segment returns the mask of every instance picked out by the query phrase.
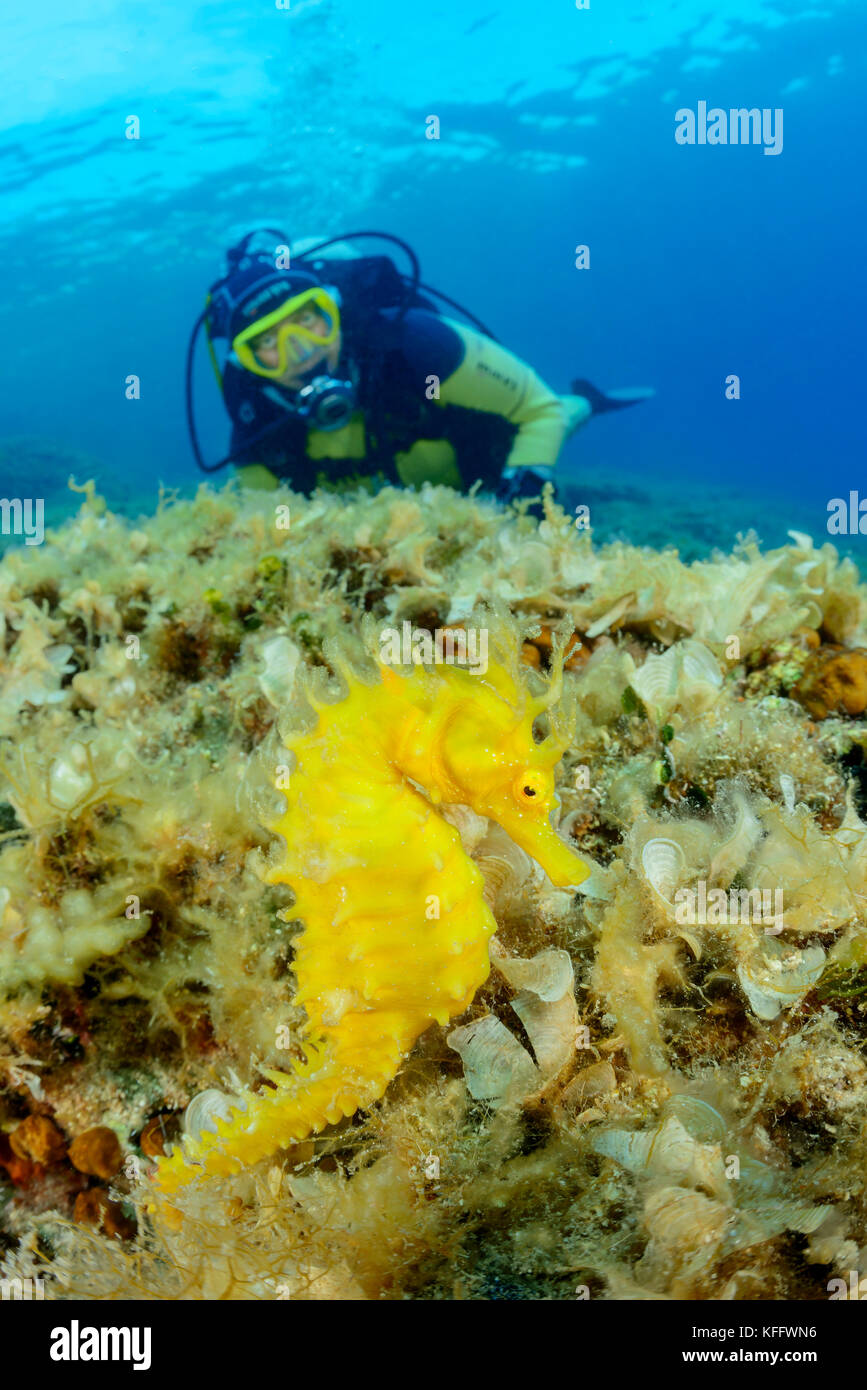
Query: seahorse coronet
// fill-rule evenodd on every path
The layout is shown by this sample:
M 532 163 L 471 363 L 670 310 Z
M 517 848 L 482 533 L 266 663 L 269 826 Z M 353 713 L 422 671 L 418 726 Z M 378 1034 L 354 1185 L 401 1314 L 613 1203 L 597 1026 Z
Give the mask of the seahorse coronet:
M 317 715 L 302 731 L 283 731 L 280 763 L 294 753 L 295 767 L 282 791 L 286 808 L 266 826 L 280 839 L 265 882 L 290 884 L 297 898 L 286 920 L 301 919 L 304 929 L 295 940 L 295 1004 L 307 1010 L 299 1042 L 304 1058 L 291 1058 L 286 1070 L 260 1068 L 265 1088 L 233 1097 L 232 1113 L 185 1140 L 157 1165 L 155 1186 L 165 1194 L 209 1174 L 231 1174 L 370 1105 L 382 1096 L 420 1035 L 434 1022 L 443 1025 L 466 1009 L 489 974 L 488 943 L 497 925 L 483 895 L 484 878 L 462 846 L 457 830 L 436 809 L 444 803 L 460 803 L 497 822 L 561 887 L 583 881 L 588 867 L 549 825 L 554 802 L 553 770 L 567 739 L 563 729 L 536 743 L 533 724 L 561 689 L 557 662 L 549 689 L 534 696 L 522 682 L 515 660 L 490 662 L 483 675 L 453 664 L 400 671 L 379 662 L 377 679 L 368 679 L 335 657 L 332 662 L 347 689 L 342 699 L 324 700 L 308 687 L 303 694 Z

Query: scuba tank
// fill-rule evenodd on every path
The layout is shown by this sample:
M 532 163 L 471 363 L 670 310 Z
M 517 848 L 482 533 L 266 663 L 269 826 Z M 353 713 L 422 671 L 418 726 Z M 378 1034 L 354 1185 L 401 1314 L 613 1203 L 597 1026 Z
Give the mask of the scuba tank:
M 200 469 L 214 473 L 234 460 L 232 453 L 214 463 L 204 462 L 196 433 L 193 393 L 193 375 L 198 334 L 203 330 L 218 387 L 223 395 L 223 375 L 214 344 L 216 340 L 232 341 L 230 326 L 234 311 L 256 283 L 257 264 L 262 271 L 261 282 L 279 281 L 289 269 L 273 262 L 270 276 L 250 245 L 256 237 L 274 236 L 292 272 L 335 291 L 338 304 L 347 303 L 362 334 L 368 321 L 383 309 L 396 309 L 400 318 L 412 307 L 439 314 L 440 310 L 430 295 L 457 311 L 487 337 L 495 336 L 472 314 L 440 291 L 422 283 L 420 263 L 412 248 L 400 238 L 380 231 L 349 232 L 317 243 L 292 256 L 284 233 L 271 227 L 251 231 L 227 252 L 228 271 L 210 287 L 204 308 L 194 324 L 187 351 L 185 394 L 186 414 L 191 447 Z M 287 408 L 287 416 L 325 430 L 340 428 L 355 407 L 354 383 L 322 374 L 305 386 Z M 354 255 L 344 243 L 370 237 L 393 243 L 405 253 L 410 265 L 409 274 L 401 273 L 388 255 Z M 245 452 L 287 425 L 282 418 L 244 443 Z M 319 255 L 329 248 L 339 248 L 330 258 Z M 233 287 L 233 281 L 243 285 L 240 295 Z

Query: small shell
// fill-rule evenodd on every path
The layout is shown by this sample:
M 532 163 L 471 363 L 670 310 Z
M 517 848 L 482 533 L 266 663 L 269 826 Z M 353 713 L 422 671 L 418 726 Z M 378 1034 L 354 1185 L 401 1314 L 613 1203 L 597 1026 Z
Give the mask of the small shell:
M 529 855 L 512 841 L 508 835 L 499 825 L 492 823 L 485 838 L 477 845 L 475 861 L 485 880 L 484 895 L 486 901 L 495 915 L 504 914 L 513 905 L 520 901 L 526 888 L 535 880 L 537 867 Z
M 833 1209 L 829 1206 L 814 1206 L 796 1198 L 772 1197 L 752 1201 L 748 1209 L 743 1210 L 737 1230 L 733 1233 L 732 1250 L 747 1248 L 759 1242 L 773 1238 L 787 1230 L 807 1234 L 815 1232 Z
M 665 1115 L 676 1117 L 692 1137 L 703 1144 L 719 1144 L 725 1138 L 727 1127 L 723 1116 L 708 1103 L 696 1097 L 684 1095 L 680 1095 L 671 1098 L 664 1107 Z
M 220 1133 L 216 1122 L 218 1118 L 228 1121 L 232 1119 L 233 1111 L 246 1109 L 246 1103 L 237 1097 L 213 1088 L 199 1093 L 191 1100 L 184 1113 L 183 1122 L 185 1134 L 196 1140 L 205 1132 Z
M 704 1147 L 692 1136 L 675 1116 L 669 1116 L 662 1124 L 655 1133 L 649 1156 L 649 1166 L 653 1172 L 682 1180 L 689 1175 L 694 1164 L 697 1151 Z
M 709 867 L 708 884 L 728 887 L 739 871 L 746 864 L 763 835 L 763 829 L 744 792 L 736 783 L 721 783 L 715 803 L 715 810 L 721 808 L 733 821 L 730 833 L 715 854 Z
M 780 774 L 779 781 L 785 807 L 787 811 L 794 812 L 796 800 L 796 787 L 795 782 L 791 775 L 787 774 Z
M 501 917 L 520 901 L 523 887 L 527 882 L 530 875 L 522 876 L 521 867 L 516 865 L 512 860 L 500 855 L 484 855 L 475 860 L 484 878 L 483 896 L 485 901 L 495 916 Z
M 287 702 L 292 691 L 296 672 L 301 656 L 300 650 L 286 635 L 278 635 L 265 642 L 261 651 L 261 657 L 266 668 L 258 677 L 259 686 L 267 699 L 275 708 L 282 708 Z
M 610 1062 L 602 1061 L 587 1065 L 576 1074 L 562 1092 L 560 1102 L 565 1108 L 574 1111 L 582 1110 L 590 1101 L 598 1097 L 615 1092 L 617 1088 L 616 1074 Z
M 490 823 L 487 817 L 479 815 L 469 806 L 459 803 L 454 803 L 441 806 L 440 811 L 444 819 L 458 831 L 465 852 L 471 855 L 485 839 L 490 829 Z
M 557 949 L 546 950 L 529 959 L 508 956 L 495 937 L 488 946 L 492 962 L 512 987 L 519 990 L 511 1005 L 523 1024 L 534 1051 L 541 1081 L 547 1081 L 561 1069 L 573 1054 L 579 1018 L 574 993 L 574 972 L 571 959 L 566 951 Z
M 709 649 L 700 642 L 688 639 L 679 644 L 682 657 L 682 665 L 683 683 L 689 695 L 694 699 L 698 696 L 711 700 L 720 689 L 723 683 L 717 659 Z
M 592 859 L 586 852 L 582 850 L 582 857 L 586 865 L 590 866 L 590 872 L 587 878 L 579 885 L 575 891 L 582 896 L 598 901 L 610 901 L 613 895 L 614 885 L 614 877 L 609 869 L 605 868 Z
M 694 961 L 699 961 L 702 956 L 702 942 L 695 932 L 692 932 L 686 929 L 682 929 L 677 932 L 677 936 L 688 946 L 692 954 Z
M 749 1199 L 751 1203 L 761 1198 L 774 1196 L 782 1191 L 785 1181 L 783 1174 L 761 1161 L 746 1155 L 739 1157 L 739 1188 Z
M 49 774 L 49 796 L 52 806 L 60 810 L 70 810 L 92 790 L 94 785 L 87 758 L 86 746 L 78 741 L 72 741 L 69 746 L 67 754 L 58 758 L 52 763 Z
M 539 1074 L 528 1053 L 515 1036 L 493 1015 L 489 1014 L 449 1033 L 446 1038 L 447 1044 L 461 1056 L 467 1087 L 473 1098 L 487 1101 L 496 1107 L 538 1089 Z
M 540 890 L 535 899 L 535 910 L 541 924 L 545 927 L 550 929 L 555 928 L 573 916 L 575 901 L 575 890 L 568 890 L 551 888 Z
M 686 867 L 685 855 L 679 844 L 673 840 L 662 837 L 650 839 L 644 844 L 641 854 L 641 865 L 643 874 L 654 894 L 666 908 L 671 908 L 674 894 L 684 874 Z
M 492 1014 L 450 1032 L 446 1041 L 462 1058 L 467 1086 L 472 1096 L 497 1105 L 520 1099 L 542 1088 L 574 1055 L 578 1021 L 572 962 L 566 951 L 550 949 L 531 959 L 509 957 L 495 937 L 488 944 L 492 962 L 512 986 L 521 989 L 512 1001 L 512 1008 L 521 1020 L 534 1051 L 538 1067 L 519 1040 Z
M 571 987 L 559 1000 L 548 1002 L 531 990 L 524 990 L 512 1000 L 512 1007 L 521 1019 L 531 1043 L 542 1080 L 546 1081 L 557 1074 L 573 1055 L 579 1018 L 577 1007 Z
M 672 647 L 663 654 L 652 654 L 647 657 L 640 669 L 632 679 L 632 687 L 649 710 L 660 712 L 666 712 L 672 707 L 675 700 L 677 685 L 677 657 L 676 648 Z
M 657 720 L 664 718 L 676 707 L 689 706 L 691 712 L 700 712 L 714 702 L 723 682 L 717 661 L 712 652 L 700 642 L 693 639 L 687 639 L 673 644 L 664 654 L 648 656 L 631 681 L 632 687 Z
M 621 1130 L 607 1130 L 594 1136 L 592 1147 L 595 1152 L 613 1159 L 630 1172 L 639 1173 L 645 1171 L 653 1142 L 653 1134 L 640 1131 L 632 1132 Z
M 729 1206 L 696 1192 L 679 1187 L 667 1187 L 649 1194 L 645 1204 L 644 1221 L 655 1246 L 662 1250 L 678 1254 L 694 1255 L 703 1250 L 708 1263 L 713 1257 L 713 1253 L 722 1240 L 731 1210 Z
M 756 1016 L 767 1021 L 775 1019 L 782 1009 L 790 1007 L 800 1001 L 821 978 L 826 959 L 824 950 L 818 945 L 799 950 L 774 938 L 765 937 L 738 966 L 737 972 L 740 983 Z
M 499 971 L 513 988 L 532 992 L 542 1001 L 553 1002 L 572 992 L 574 980 L 574 972 L 570 956 L 565 950 L 551 949 L 541 952 L 529 959 L 508 956 L 498 941 L 491 940 L 490 953 L 493 961 Z
M 593 1144 L 594 1151 L 610 1156 L 633 1173 L 700 1185 L 727 1198 L 726 1173 L 719 1140 L 713 1143 L 700 1142 L 675 1115 L 669 1115 L 654 1130 L 637 1132 L 610 1130 L 598 1135 Z

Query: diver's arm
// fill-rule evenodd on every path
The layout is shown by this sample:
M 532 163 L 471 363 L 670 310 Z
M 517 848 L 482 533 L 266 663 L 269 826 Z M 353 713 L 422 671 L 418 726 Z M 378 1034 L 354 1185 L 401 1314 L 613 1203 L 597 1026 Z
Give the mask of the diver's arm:
M 242 487 L 259 490 L 272 490 L 280 486 L 281 477 L 290 460 L 296 460 L 299 452 L 299 439 L 304 440 L 304 426 L 293 432 L 291 423 L 286 425 L 286 435 L 280 428 L 285 413 L 276 408 L 273 400 L 230 357 L 226 364 L 223 377 L 223 399 L 232 423 L 229 454 Z
M 590 416 L 589 404 L 580 397 L 561 397 L 555 394 L 527 364 L 498 344 L 461 324 L 448 320 L 449 326 L 461 337 L 464 347 L 462 361 L 440 385 L 439 404 L 456 405 L 501 415 L 519 428 L 505 466 L 512 468 L 530 467 L 545 468 L 555 464 L 565 437 Z

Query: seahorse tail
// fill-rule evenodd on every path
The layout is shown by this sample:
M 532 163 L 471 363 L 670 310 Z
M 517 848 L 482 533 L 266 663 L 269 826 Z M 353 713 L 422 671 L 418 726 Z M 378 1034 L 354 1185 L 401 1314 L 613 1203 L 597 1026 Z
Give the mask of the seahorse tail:
M 291 1071 L 263 1068 L 261 1074 L 270 1086 L 259 1093 L 245 1092 L 236 1098 L 231 1118 L 212 1117 L 216 1132 L 205 1130 L 196 1136 L 186 1135 L 168 1158 L 160 1159 L 154 1181 L 158 1190 L 166 1195 L 204 1174 L 231 1175 L 286 1146 L 367 1107 L 382 1096 L 420 1030 L 400 1016 L 373 1011 L 325 1031 L 323 1037 L 303 1043 L 308 1059 L 303 1063 L 293 1061 Z

